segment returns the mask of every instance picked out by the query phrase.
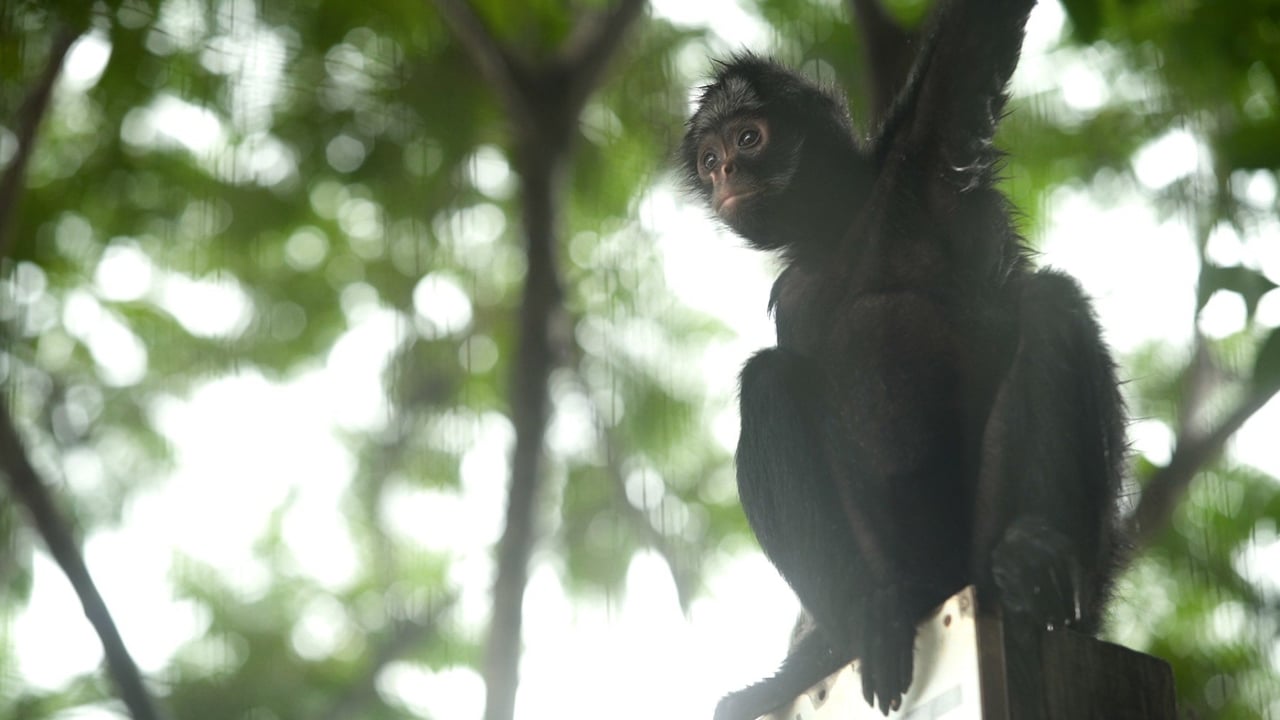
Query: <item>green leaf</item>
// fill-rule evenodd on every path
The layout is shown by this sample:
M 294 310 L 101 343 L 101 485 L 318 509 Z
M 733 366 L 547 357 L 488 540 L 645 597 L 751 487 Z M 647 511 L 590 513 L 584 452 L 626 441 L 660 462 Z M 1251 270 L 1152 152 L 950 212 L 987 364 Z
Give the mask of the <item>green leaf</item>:
M 1270 391 L 1280 385 L 1280 328 L 1274 328 L 1263 342 L 1260 347 L 1256 357 L 1252 381 L 1255 388 L 1259 391 Z
M 1243 266 L 1222 267 L 1205 262 L 1201 270 L 1198 292 L 1198 308 L 1202 308 L 1215 291 L 1222 290 L 1232 291 L 1241 295 L 1246 304 L 1248 316 L 1252 317 L 1261 298 L 1278 286 L 1260 272 Z

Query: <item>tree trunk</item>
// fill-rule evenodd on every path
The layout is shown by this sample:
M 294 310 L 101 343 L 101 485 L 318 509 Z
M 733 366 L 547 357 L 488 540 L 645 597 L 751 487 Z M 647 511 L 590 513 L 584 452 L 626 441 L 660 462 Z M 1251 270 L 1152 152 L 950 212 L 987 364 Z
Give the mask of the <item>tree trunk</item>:
M 549 411 L 548 384 L 555 360 L 551 339 L 552 321 L 560 310 L 561 292 L 555 256 L 555 213 L 560 193 L 560 170 L 568 151 L 544 136 L 525 141 L 517 158 L 526 245 L 527 271 L 521 306 L 518 349 L 510 393 L 516 441 L 511 460 L 511 474 L 505 528 L 498 549 L 498 563 L 493 595 L 494 605 L 485 657 L 486 699 L 485 720 L 512 720 L 521 652 L 523 592 L 527 584 L 529 558 L 535 536 L 536 501 L 545 475 L 543 445 Z

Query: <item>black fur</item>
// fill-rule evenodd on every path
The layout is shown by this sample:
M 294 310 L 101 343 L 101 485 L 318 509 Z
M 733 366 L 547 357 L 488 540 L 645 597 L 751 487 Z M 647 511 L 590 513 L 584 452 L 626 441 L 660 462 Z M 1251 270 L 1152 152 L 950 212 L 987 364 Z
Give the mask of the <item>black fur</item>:
M 716 720 L 749 720 L 775 709 L 856 656 L 861 659 L 864 697 L 887 713 L 911 684 L 914 625 L 934 606 L 970 582 L 1013 617 L 1037 624 L 1096 630 L 1108 590 L 1117 540 L 1115 500 L 1124 461 L 1124 415 L 1113 366 L 1088 302 L 1073 279 L 1050 270 L 1034 270 L 1011 220 L 1007 200 L 994 188 L 1001 156 L 991 142 L 1033 0 L 954 0 L 940 8 L 903 88 L 869 142 L 855 141 L 844 100 L 770 61 L 743 54 L 723 64 L 702 94 L 680 152 L 690 187 L 704 202 L 724 202 L 721 219 L 757 248 L 782 251 L 788 263 L 772 289 L 778 344 L 753 356 L 742 371 L 738 478 L 742 507 L 765 552 L 796 592 L 817 629 L 799 640 L 775 676 L 727 696 L 717 708 Z

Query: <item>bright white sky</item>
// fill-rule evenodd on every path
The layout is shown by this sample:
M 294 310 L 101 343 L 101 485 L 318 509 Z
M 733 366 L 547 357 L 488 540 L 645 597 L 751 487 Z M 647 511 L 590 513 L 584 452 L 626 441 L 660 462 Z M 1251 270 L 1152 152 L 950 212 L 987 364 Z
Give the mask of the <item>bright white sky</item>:
M 336 589 L 350 581 L 357 561 L 339 518 L 339 502 L 354 465 L 337 432 L 377 427 L 386 417 L 379 372 L 410 321 L 427 328 L 456 327 L 469 319 L 470 304 L 450 277 L 431 275 L 415 292 L 416 318 L 402 318 L 371 303 L 372 288 L 357 288 L 342 299 L 355 326 L 321 362 L 286 384 L 273 384 L 251 371 L 210 382 L 186 398 L 161 401 L 153 410 L 175 448 L 177 467 L 170 477 L 132 502 L 119 529 L 98 531 L 87 542 L 87 560 L 143 671 L 159 671 L 183 639 L 201 634 L 210 620 L 194 607 L 174 600 L 167 579 L 174 548 L 222 570 L 249 596 L 264 589 L 268 571 L 252 558 L 251 547 L 274 510 L 293 496 L 283 527 L 297 569 Z M 660 558 L 642 554 L 629 566 L 626 594 L 610 607 L 570 605 L 550 563 L 536 562 L 525 603 L 527 636 L 517 714 L 518 718 L 707 718 L 722 693 L 771 672 L 781 657 L 798 604 L 759 553 L 746 553 L 711 571 L 709 592 L 682 617 L 670 575 Z M 1110 343 L 1122 353 L 1154 338 L 1183 343 L 1189 338 L 1197 267 L 1190 234 L 1178 220 L 1161 220 L 1137 195 L 1101 201 L 1083 189 L 1062 189 L 1051 201 L 1052 228 L 1041 244 L 1045 262 L 1075 274 L 1094 297 Z M 682 301 L 725 320 L 739 335 L 707 352 L 707 381 L 727 408 L 715 427 L 727 449 L 736 441 L 732 382 L 745 357 L 774 340 L 765 307 L 773 272 L 769 263 L 660 186 L 642 203 L 641 222 L 657 234 L 670 285 Z M 462 464 L 464 492 L 455 497 L 402 488 L 388 506 L 392 531 L 423 547 L 455 554 L 454 580 L 463 590 L 463 618 L 478 634 L 486 622 L 492 569 L 488 553 L 501 528 L 510 426 L 496 416 L 482 421 Z M 40 553 L 31 602 L 15 622 L 21 678 L 37 687 L 57 687 L 100 663 L 101 650 L 61 572 Z M 113 300 L 143 288 L 194 332 L 208 336 L 233 334 L 248 318 L 243 291 L 235 284 L 202 282 L 152 267 L 142 252 L 122 242 L 108 254 L 95 280 L 96 296 Z M 1015 88 L 1020 93 L 1059 87 L 1069 108 L 1088 111 L 1127 92 L 1098 73 L 1108 58 L 1051 49 L 1064 21 L 1058 3 L 1044 1 L 1034 11 Z M 480 718 L 484 690 L 478 674 L 464 667 L 432 672 L 399 662 L 380 677 L 380 692 L 423 716 L 464 720 Z M 86 292 L 67 304 L 67 324 L 85 339 L 107 375 L 127 384 L 146 368 L 146 348 L 105 314 L 93 294 Z M 677 22 L 715 28 L 723 49 L 764 48 L 771 33 L 733 0 L 653 0 L 654 12 Z M 173 97 L 130 125 L 142 142 L 162 135 L 197 152 L 222 137 L 219 122 Z M 1204 166 L 1206 152 L 1189 133 L 1174 132 L 1144 150 L 1134 162 L 1140 182 L 1155 189 Z M 1243 240 L 1228 229 L 1215 233 L 1210 252 L 1221 262 L 1256 262 L 1280 281 L 1280 226 Z M 319 603 L 304 616 L 293 641 L 301 654 L 321 657 L 357 629 L 346 625 L 339 609 Z M 1274 403 L 1239 433 L 1236 456 L 1280 476 L 1280 457 L 1270 450 L 1280 424 L 1280 406 Z M 72 91 L 93 85 L 110 51 L 97 36 L 74 49 L 63 88 Z M 1215 337 L 1242 328 L 1245 308 L 1223 296 L 1202 313 L 1202 329 Z M 1135 447 L 1156 460 L 1167 457 L 1171 435 L 1156 423 L 1135 425 Z M 290 242 L 290 261 L 304 265 L 324 255 L 323 240 L 301 235 Z M 87 492 L 102 480 L 93 458 L 73 459 L 69 482 Z M 1277 188 L 1268 174 L 1243 179 L 1249 198 L 1264 206 L 1275 202 Z M 1266 323 L 1280 325 L 1280 296 L 1272 292 L 1259 312 Z M 695 80 L 707 71 L 707 58 L 699 54 L 683 58 Z M 708 285 L 706 267 L 733 282 Z M 75 718 L 122 718 L 104 709 Z

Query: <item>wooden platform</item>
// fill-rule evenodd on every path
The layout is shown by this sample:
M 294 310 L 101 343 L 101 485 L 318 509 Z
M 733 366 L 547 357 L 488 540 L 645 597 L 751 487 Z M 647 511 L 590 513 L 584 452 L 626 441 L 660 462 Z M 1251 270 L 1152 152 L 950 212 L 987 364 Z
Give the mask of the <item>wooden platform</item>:
M 1175 720 L 1176 714 L 1172 673 L 1168 665 L 1156 658 L 1069 631 L 1050 631 L 1011 627 L 993 614 L 980 612 L 973 587 L 955 594 L 919 626 L 913 683 L 901 709 L 888 717 L 910 720 Z M 770 716 L 771 720 L 881 720 L 885 717 L 863 700 L 860 681 L 856 662 L 825 680 L 785 709 Z

